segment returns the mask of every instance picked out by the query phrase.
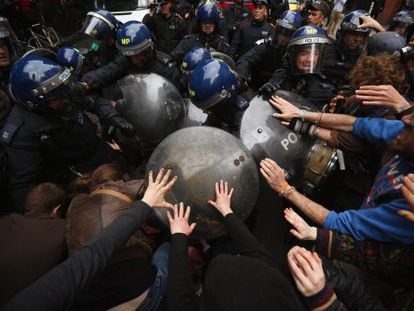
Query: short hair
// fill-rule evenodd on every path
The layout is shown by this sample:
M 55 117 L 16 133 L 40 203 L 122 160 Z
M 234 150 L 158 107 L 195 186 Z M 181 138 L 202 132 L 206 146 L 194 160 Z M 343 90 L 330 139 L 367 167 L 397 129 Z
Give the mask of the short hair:
M 27 196 L 25 203 L 25 214 L 30 214 L 49 213 L 56 207 L 64 204 L 67 198 L 67 194 L 61 187 L 54 183 L 46 182 L 37 185 L 31 190 Z

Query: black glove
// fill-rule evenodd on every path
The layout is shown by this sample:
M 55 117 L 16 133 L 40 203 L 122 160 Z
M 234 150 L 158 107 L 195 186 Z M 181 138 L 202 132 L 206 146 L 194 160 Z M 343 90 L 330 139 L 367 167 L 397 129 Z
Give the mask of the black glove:
M 239 79 L 241 92 L 243 92 L 247 90 L 249 86 L 250 78 L 249 76 L 241 72 L 237 72 L 238 77 Z
M 122 133 L 126 134 L 131 133 L 134 129 L 132 125 L 122 117 L 118 115 L 112 115 L 108 120 L 111 126 L 112 126 L 119 129 Z
M 271 82 L 270 81 L 265 84 L 258 90 L 258 94 L 260 95 L 264 95 L 268 97 L 272 96 L 275 91 L 278 90 L 279 87 Z

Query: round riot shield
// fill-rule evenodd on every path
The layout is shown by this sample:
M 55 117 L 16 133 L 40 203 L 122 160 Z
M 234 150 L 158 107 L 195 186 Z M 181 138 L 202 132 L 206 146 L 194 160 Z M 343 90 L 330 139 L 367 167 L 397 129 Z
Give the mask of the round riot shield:
M 249 107 L 243 115 L 240 126 L 239 137 L 258 162 L 267 157 L 276 161 L 279 165 L 285 169 L 287 179 L 294 185 L 309 193 L 331 172 L 336 162 L 336 153 L 335 149 L 328 146 L 324 143 L 316 140 L 306 135 L 300 135 L 292 131 L 287 127 L 281 124 L 280 120 L 271 116 L 278 111 L 266 100 L 259 96 L 255 96 L 250 102 Z M 294 93 L 288 91 L 278 90 L 275 94 L 289 101 L 302 109 L 306 109 L 312 111 L 317 111 L 317 109 L 302 97 Z
M 253 157 L 239 139 L 220 129 L 202 126 L 184 128 L 175 132 L 163 140 L 154 151 L 147 164 L 147 176 L 150 169 L 156 173 L 162 168 L 172 168 L 172 174 L 178 177 L 177 181 L 167 196 L 167 200 L 174 204 L 182 201 L 186 205 L 191 206 L 191 222 L 197 222 L 197 227 L 191 236 L 199 238 L 216 238 L 226 233 L 222 220 L 221 214 L 212 206 L 208 204 L 208 200 L 215 200 L 215 183 L 221 179 L 227 181 L 234 190 L 231 206 L 235 214 L 243 220 L 247 218 L 255 203 L 258 193 L 259 185 L 258 170 Z M 162 222 L 168 225 L 168 221 L 165 209 L 154 209 Z
M 143 144 L 148 145 L 155 145 L 171 133 L 178 129 L 184 115 L 184 101 L 180 93 L 172 83 L 163 77 L 154 73 L 149 74 L 137 74 L 129 75 L 123 78 L 118 82 L 123 96 L 123 103 L 116 107 L 122 117 L 132 124 L 137 135 Z

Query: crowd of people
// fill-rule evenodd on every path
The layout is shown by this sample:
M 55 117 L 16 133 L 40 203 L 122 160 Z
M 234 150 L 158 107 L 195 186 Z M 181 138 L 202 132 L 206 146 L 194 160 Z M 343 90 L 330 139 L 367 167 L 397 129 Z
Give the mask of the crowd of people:
M 195 4 L 184 1 L 164 0 L 150 4 L 150 11 L 141 21 L 120 22 L 107 9 L 97 8 L 88 12 L 80 29 L 54 49 L 22 47 L 6 18 L 0 21 L 0 308 L 7 310 L 371 310 L 413 310 L 414 301 L 414 2 L 406 1 L 388 25 L 382 25 L 375 19 L 380 10 L 376 5 L 366 8 L 340 0 L 326 2 L 322 0 L 302 1 L 296 10 L 290 10 L 288 1 L 254 0 L 252 11 L 239 0 L 223 9 L 216 0 L 203 0 Z M 196 239 L 191 235 L 197 227 L 197 212 L 185 202 L 169 202 L 179 174 L 167 165 L 156 172 L 145 166 L 151 153 L 167 135 L 191 123 L 181 121 L 189 116 L 180 112 L 194 109 L 204 117 L 197 125 L 215 127 L 237 136 L 241 120 L 251 100 L 259 97 L 274 110 L 271 121 L 285 125 L 300 139 L 318 140 L 338 151 L 339 164 L 312 193 L 291 182 L 289 174 L 273 159 L 266 156 L 256 159 L 259 174 L 270 189 L 281 197 L 281 202 L 257 201 L 279 211 L 289 225 L 294 244 L 281 259 L 254 237 L 251 224 L 239 218 L 232 194 L 241 191 L 240 181 L 217 178 L 215 184 L 203 184 L 216 194 L 205 202 L 220 215 L 227 232 L 226 243 L 220 239 Z M 282 90 L 304 97 L 300 104 L 277 93 Z M 169 229 L 157 217 L 157 209 L 166 210 Z

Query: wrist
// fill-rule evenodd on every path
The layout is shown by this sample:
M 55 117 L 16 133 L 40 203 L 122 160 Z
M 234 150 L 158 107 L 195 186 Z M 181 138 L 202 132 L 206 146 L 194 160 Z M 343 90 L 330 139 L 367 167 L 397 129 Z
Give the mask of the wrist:
M 275 186 L 274 189 L 278 194 L 282 191 L 286 189 L 290 186 L 285 179 L 284 181 Z
M 222 216 L 225 217 L 228 215 L 233 213 L 234 212 L 230 209 L 226 209 L 226 210 L 221 211 Z
M 286 198 L 292 193 L 295 191 L 295 187 L 290 185 L 287 186 L 289 187 L 287 187 L 283 190 L 278 193 L 280 197 Z
M 154 204 L 154 202 L 150 199 L 145 197 L 145 194 L 144 197 L 140 200 L 142 201 L 152 208 Z
M 310 228 L 309 236 L 308 240 L 311 241 L 316 241 L 317 237 L 317 228 L 313 226 L 311 227 Z

